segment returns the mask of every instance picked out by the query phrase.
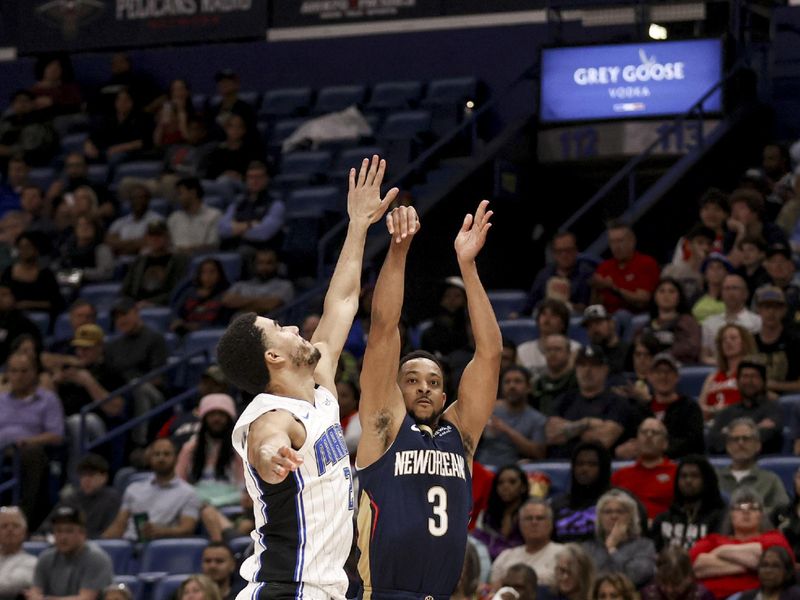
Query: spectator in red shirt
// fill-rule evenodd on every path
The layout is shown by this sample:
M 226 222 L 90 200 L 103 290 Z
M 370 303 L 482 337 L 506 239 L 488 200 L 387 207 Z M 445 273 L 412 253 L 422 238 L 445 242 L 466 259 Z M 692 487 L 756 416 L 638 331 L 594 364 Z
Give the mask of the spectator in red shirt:
M 636 313 L 646 310 L 659 279 L 660 269 L 657 262 L 651 257 L 636 251 L 636 238 L 631 226 L 619 222 L 613 222 L 607 227 L 609 245 L 612 257 L 602 262 L 598 267 L 592 280 L 592 285 L 601 303 L 612 313 L 623 309 Z
M 673 499 L 675 478 L 677 465 L 664 455 L 668 446 L 667 430 L 662 422 L 652 417 L 641 422 L 637 433 L 638 457 L 634 465 L 618 469 L 611 477 L 611 485 L 629 490 L 643 503 L 647 511 L 648 519 L 652 519 L 669 509 Z
M 694 572 L 698 579 L 720 600 L 738 592 L 759 588 L 757 568 L 764 550 L 772 546 L 781 546 L 791 554 L 791 550 L 785 537 L 778 531 L 773 529 L 764 511 L 763 502 L 758 494 L 752 488 L 742 487 L 733 492 L 729 506 L 729 516 L 723 526 L 723 531 L 730 531 L 730 535 L 718 534 L 711 534 L 697 541 L 690 551 Z

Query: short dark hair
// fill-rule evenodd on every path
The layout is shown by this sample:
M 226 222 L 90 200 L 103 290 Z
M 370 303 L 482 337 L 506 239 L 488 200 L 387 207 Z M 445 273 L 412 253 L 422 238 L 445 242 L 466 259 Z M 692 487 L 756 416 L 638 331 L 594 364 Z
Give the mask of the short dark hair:
M 536 309 L 536 319 L 538 324 L 538 317 L 544 310 L 548 310 L 560 318 L 563 324 L 561 332 L 562 333 L 566 334 L 569 326 L 570 314 L 568 307 L 562 302 L 553 298 L 544 298 L 538 305 Z
M 761 217 L 764 209 L 764 198 L 762 194 L 756 190 L 747 188 L 738 188 L 731 194 L 730 201 L 731 206 L 738 203 L 744 203 L 750 211 Z
M 699 204 L 701 208 L 708 204 L 715 204 L 725 212 L 730 214 L 730 208 L 728 194 L 717 188 L 710 188 L 700 197 Z
M 710 228 L 706 226 L 701 223 L 697 223 L 689 230 L 685 236 L 687 240 L 692 240 L 701 237 L 708 239 L 712 244 L 716 238 L 715 232 Z
M 218 362 L 226 378 L 236 386 L 254 395 L 264 392 L 269 384 L 270 376 L 268 369 L 264 362 L 264 355 L 268 348 L 265 334 L 255 324 L 257 316 L 255 312 L 248 312 L 236 317 L 230 324 L 218 343 L 217 350 Z
M 433 354 L 424 350 L 414 350 L 401 357 L 398 368 L 402 367 L 407 362 L 417 359 L 427 359 L 437 365 L 444 378 L 445 373 L 445 369 L 441 361 Z
M 505 369 L 504 369 L 500 375 L 500 379 L 501 383 L 507 373 L 516 372 L 521 373 L 530 384 L 531 378 L 531 374 L 529 370 L 524 367 L 520 365 L 512 365 Z
M 194 191 L 198 198 L 203 198 L 204 190 L 200 181 L 197 177 L 186 177 L 178 180 L 175 187 L 183 187 L 190 191 Z
M 263 170 L 268 176 L 270 173 L 269 168 L 265 162 L 260 160 L 253 160 L 248 163 L 246 171 L 255 170 Z
M 218 548 L 222 548 L 228 551 L 231 557 L 235 562 L 236 557 L 234 552 L 230 546 L 224 542 L 220 541 L 210 541 L 206 546 L 203 551 L 204 552 L 208 549 Z

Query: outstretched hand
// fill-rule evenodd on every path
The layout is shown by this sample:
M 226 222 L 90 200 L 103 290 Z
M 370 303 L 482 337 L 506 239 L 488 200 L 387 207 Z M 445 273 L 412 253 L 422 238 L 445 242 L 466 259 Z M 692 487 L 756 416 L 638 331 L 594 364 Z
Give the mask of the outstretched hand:
M 367 157 L 363 160 L 357 176 L 355 168 L 351 168 L 349 175 L 349 184 L 347 204 L 348 215 L 351 221 L 361 220 L 371 224 L 379 220 L 400 191 L 396 187 L 389 190 L 382 200 L 380 194 L 380 189 L 386 169 L 386 161 L 374 155 L 371 161 Z
M 294 450 L 286 446 L 282 446 L 275 455 L 274 454 L 270 460 L 272 472 L 274 473 L 273 480 L 268 483 L 278 483 L 282 481 L 292 472 L 296 471 L 303 463 L 302 457 Z
M 397 244 L 409 245 L 413 237 L 420 229 L 421 225 L 416 210 L 412 207 L 401 206 L 392 210 L 385 218 L 388 231 L 393 240 Z
M 471 214 L 467 214 L 464 219 L 462 226 L 455 240 L 454 245 L 459 262 L 466 262 L 473 261 L 484 245 L 488 231 L 491 227 L 489 220 L 493 214 L 492 210 L 487 210 L 489 200 L 482 200 L 477 209 L 474 216 Z

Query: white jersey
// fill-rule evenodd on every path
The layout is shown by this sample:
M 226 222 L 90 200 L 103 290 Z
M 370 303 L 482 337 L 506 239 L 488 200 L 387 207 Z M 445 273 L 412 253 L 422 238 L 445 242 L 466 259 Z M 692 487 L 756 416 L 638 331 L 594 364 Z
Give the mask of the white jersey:
M 234 447 L 244 461 L 246 486 L 254 504 L 255 529 L 251 535 L 255 544 L 255 553 L 243 563 L 240 572 L 249 585 L 237 595 L 237 600 L 257 600 L 265 598 L 290 598 L 314 600 L 344 599 L 348 584 L 344 566 L 352 545 L 354 500 L 349 456 L 339 421 L 339 407 L 336 398 L 325 388 L 318 386 L 315 391 L 315 403 L 269 394 L 260 394 L 253 399 L 235 425 L 232 438 Z M 250 424 L 265 413 L 278 409 L 288 411 L 306 428 L 306 440 L 297 453 L 305 460 L 298 470 L 289 474 L 282 483 L 273 485 L 265 483 L 248 460 L 247 439 Z

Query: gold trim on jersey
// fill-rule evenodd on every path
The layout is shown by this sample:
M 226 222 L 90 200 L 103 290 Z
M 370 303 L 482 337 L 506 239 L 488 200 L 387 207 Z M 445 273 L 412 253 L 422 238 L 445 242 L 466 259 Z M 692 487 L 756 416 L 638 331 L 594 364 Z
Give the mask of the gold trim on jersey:
M 363 589 L 363 593 L 362 600 L 371 600 L 371 580 L 370 557 L 370 545 L 373 532 L 372 528 L 375 516 L 369 495 L 362 491 L 360 494 L 360 498 L 357 516 L 357 533 L 358 537 L 357 544 L 360 551 L 360 555 L 358 563 L 358 571 L 362 579 Z

